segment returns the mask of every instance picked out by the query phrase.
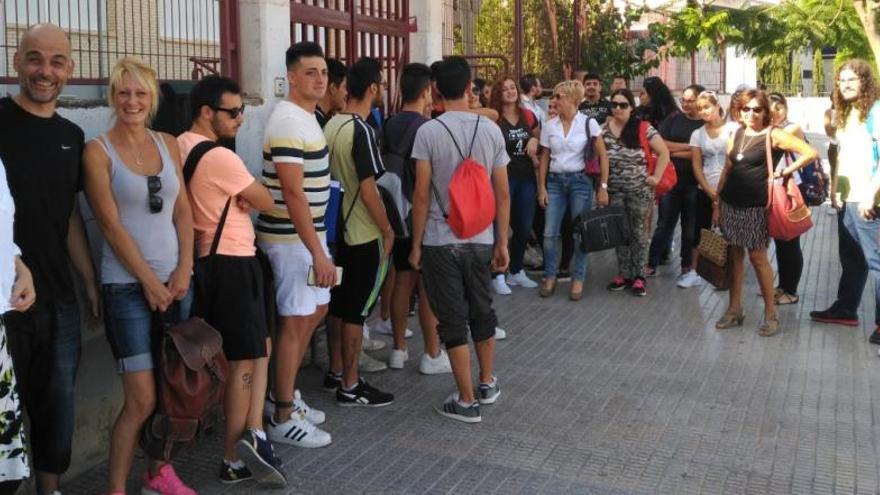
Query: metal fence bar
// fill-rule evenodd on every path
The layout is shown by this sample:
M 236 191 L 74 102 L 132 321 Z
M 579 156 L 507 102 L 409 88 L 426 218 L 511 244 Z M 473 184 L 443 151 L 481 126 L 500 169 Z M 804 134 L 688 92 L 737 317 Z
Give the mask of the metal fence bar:
M 213 72 L 237 76 L 239 64 L 238 55 L 238 15 L 237 0 L 1 0 L 0 7 L 3 11 L 0 17 L 0 84 L 14 84 L 17 80 L 13 61 L 20 37 L 29 26 L 43 21 L 58 25 L 68 33 L 75 69 L 70 84 L 105 84 L 110 70 L 118 59 L 127 56 L 137 56 L 156 69 L 161 80 L 186 80 Z

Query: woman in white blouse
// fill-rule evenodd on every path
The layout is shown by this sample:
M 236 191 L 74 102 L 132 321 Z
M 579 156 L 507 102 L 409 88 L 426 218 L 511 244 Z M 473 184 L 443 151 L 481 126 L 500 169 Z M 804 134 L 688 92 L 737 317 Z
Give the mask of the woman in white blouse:
M 578 112 L 577 107 L 584 95 L 583 85 L 578 81 L 564 81 L 555 87 L 552 97 L 558 116 L 546 122 L 542 129 L 540 138 L 541 152 L 539 160 L 538 193 L 538 205 L 546 209 L 543 250 L 544 254 L 545 278 L 539 294 L 543 297 L 550 297 L 555 289 L 559 261 L 558 257 L 561 225 L 566 208 L 573 219 L 591 209 L 594 189 L 593 179 L 585 174 L 585 154 L 588 144 L 594 146 L 595 155 L 606 171 L 608 160 L 604 142 L 599 138 L 601 130 L 597 122 Z M 587 254 L 575 248 L 571 287 L 569 296 L 571 300 L 579 300 L 582 296 L 587 263 Z M 598 199 L 600 205 L 608 204 L 607 190 L 600 189 Z M 586 132 L 589 124 L 589 140 Z
M 28 478 L 30 474 L 26 452 L 24 448 L 23 418 L 19 400 L 12 360 L 7 350 L 7 339 L 2 317 L 0 319 L 0 493 L 13 493 L 22 480 Z M 7 185 L 5 169 L 0 161 L 0 315 L 10 311 L 26 311 L 34 304 L 36 295 L 31 274 L 20 257 L 20 251 L 13 241 L 14 203 Z

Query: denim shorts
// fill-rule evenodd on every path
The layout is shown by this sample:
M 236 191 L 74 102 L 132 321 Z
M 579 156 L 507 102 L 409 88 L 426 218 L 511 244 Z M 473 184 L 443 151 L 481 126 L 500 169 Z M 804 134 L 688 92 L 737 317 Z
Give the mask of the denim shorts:
M 106 336 L 117 364 L 117 373 L 122 374 L 154 369 L 153 348 L 154 314 L 150 309 L 141 284 L 135 283 L 103 284 L 104 317 Z M 170 307 L 166 316 L 166 322 L 173 323 L 189 316 L 192 300 L 192 291 L 190 290 L 185 298 Z

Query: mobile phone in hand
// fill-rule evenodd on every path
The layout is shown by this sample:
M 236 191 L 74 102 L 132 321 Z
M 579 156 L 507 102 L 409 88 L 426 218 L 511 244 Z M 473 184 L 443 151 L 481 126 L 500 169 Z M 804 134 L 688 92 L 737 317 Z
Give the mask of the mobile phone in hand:
M 310 264 L 308 273 L 307 284 L 309 286 L 316 286 L 316 280 L 315 273 L 313 265 Z M 341 284 L 342 277 L 343 273 L 343 268 L 339 266 L 336 266 L 336 280 L 335 285 L 337 286 Z

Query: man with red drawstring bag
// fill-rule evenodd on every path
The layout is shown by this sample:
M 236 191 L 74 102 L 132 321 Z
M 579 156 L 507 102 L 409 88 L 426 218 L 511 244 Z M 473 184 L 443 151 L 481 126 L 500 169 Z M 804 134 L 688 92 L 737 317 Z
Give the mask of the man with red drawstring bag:
M 411 155 L 416 161 L 416 181 L 413 196 L 413 245 L 409 260 L 413 267 L 422 269 L 422 277 L 429 302 L 438 320 L 437 333 L 447 350 L 456 384 L 464 384 L 435 409 L 440 415 L 463 422 L 474 423 L 481 421 L 480 406 L 497 402 L 501 391 L 498 381 L 493 374 L 496 316 L 492 306 L 491 271 L 504 272 L 509 261 L 507 246 L 510 202 L 507 173 L 509 159 L 501 130 L 495 123 L 468 110 L 466 91 L 471 85 L 471 70 L 465 58 L 452 56 L 432 66 L 438 92 L 443 100 L 445 112 L 437 118 L 422 125 L 417 132 Z M 477 391 L 472 385 L 469 340 L 473 341 L 480 368 Z

